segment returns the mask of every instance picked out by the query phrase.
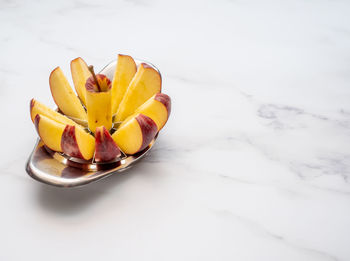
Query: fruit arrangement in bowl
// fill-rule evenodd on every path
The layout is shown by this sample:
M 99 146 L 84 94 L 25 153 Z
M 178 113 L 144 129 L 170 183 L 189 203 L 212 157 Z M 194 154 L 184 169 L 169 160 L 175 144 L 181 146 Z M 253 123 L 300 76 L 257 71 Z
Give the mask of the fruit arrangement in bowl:
M 120 160 L 124 157 L 138 153 L 146 149 L 166 123 L 169 117 L 171 109 L 171 100 L 169 96 L 161 92 L 162 81 L 160 73 L 152 65 L 145 63 L 136 64 L 134 59 L 127 55 L 119 55 L 113 76 L 109 78 L 103 74 L 95 74 L 93 66 L 88 66 L 81 57 L 72 60 L 70 65 L 73 82 L 76 94 L 73 90 L 62 70 L 58 67 L 51 72 L 49 80 L 52 96 L 57 106 L 57 110 L 51 109 L 33 98 L 30 103 L 30 115 L 40 138 L 48 149 L 73 159 L 96 164 L 115 162 Z

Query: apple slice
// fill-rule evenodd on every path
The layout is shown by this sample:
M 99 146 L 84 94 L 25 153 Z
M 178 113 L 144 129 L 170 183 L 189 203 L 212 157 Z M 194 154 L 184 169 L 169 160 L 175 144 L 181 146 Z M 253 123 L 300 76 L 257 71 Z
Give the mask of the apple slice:
M 39 136 L 46 146 L 55 151 L 59 152 L 63 152 L 61 145 L 62 135 L 64 131 L 66 125 L 55 121 L 43 115 L 39 114 L 37 114 L 34 119 L 34 123 Z
M 64 131 L 62 135 L 61 146 L 64 153 L 70 156 L 87 160 L 91 159 L 93 156 L 95 148 L 95 141 L 92 135 L 89 134 L 83 130 L 74 126 L 66 125 Z
M 71 61 L 70 65 L 72 77 L 75 89 L 82 103 L 86 106 L 86 93 L 85 84 L 87 80 L 91 75 L 91 73 L 89 70 L 88 66 L 84 60 L 80 57 L 77 58 Z
M 110 134 L 107 129 L 103 126 L 96 128 L 95 137 L 95 161 L 98 162 L 107 162 L 121 156 L 121 153 L 118 146 L 112 138 Z
M 163 93 L 158 93 L 153 96 L 137 109 L 133 115 L 128 117 L 125 121 L 126 121 L 131 117 L 135 115 L 140 113 L 149 117 L 156 123 L 158 130 L 158 131 L 162 129 L 166 123 L 169 117 L 171 110 L 171 100 L 169 96 Z
M 96 78 L 99 84 L 97 85 L 93 76 L 88 79 L 85 86 L 86 90 L 87 111 L 88 121 L 88 126 L 90 131 L 94 133 L 97 127 L 101 126 L 105 126 L 109 130 L 112 126 L 111 100 L 111 83 L 109 79 L 105 75 L 101 74 L 97 74 Z
M 131 56 L 119 54 L 112 84 L 112 112 L 113 116 L 116 113 L 120 103 L 129 85 L 137 70 L 137 67 L 135 62 Z
M 119 106 L 116 117 L 116 121 L 120 122 L 124 120 L 129 116 L 134 113 L 136 109 L 150 98 L 155 94 L 161 92 L 161 77 L 159 73 L 149 65 L 142 63 L 139 67 L 134 77 L 130 83 L 124 96 Z
M 87 133 L 81 128 L 74 126 L 62 124 L 42 115 L 38 114 L 35 116 L 34 123 L 38 133 L 41 139 L 45 144 L 46 146 L 55 151 L 59 152 L 63 152 L 68 155 L 73 157 L 77 157 L 83 159 L 88 160 L 92 158 L 95 148 L 95 144 L 94 139 L 91 135 Z
M 54 100 L 56 104 L 59 108 L 65 115 L 77 118 L 83 120 L 87 120 L 87 116 L 85 111 L 79 99 L 75 94 L 72 89 L 67 79 L 64 75 L 59 66 L 51 72 L 49 80 L 51 92 Z
M 125 121 L 112 136 L 113 139 L 122 151 L 127 154 L 134 154 L 146 148 L 154 138 L 157 133 L 157 126 L 155 122 L 150 118 L 142 114 L 138 114 L 134 117 L 132 117 Z
M 67 124 L 77 126 L 81 126 L 75 122 L 67 117 L 56 111 L 55 111 L 36 100 L 32 99 L 30 102 L 30 112 L 33 123 L 36 115 L 39 114 L 43 115 L 55 121 L 63 124 Z

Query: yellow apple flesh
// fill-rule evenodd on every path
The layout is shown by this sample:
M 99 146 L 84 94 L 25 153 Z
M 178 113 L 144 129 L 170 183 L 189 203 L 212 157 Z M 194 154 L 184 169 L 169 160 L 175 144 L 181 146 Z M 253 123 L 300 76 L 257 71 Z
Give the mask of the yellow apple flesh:
M 59 66 L 51 72 L 49 80 L 52 96 L 55 102 L 58 107 L 65 115 L 84 120 L 88 119 L 86 113 L 79 99 L 75 94 L 72 89 L 67 79 L 64 75 Z
M 155 122 L 150 118 L 142 114 L 139 114 L 129 119 L 121 125 L 118 129 L 112 136 L 113 139 L 122 151 L 127 154 L 134 154 L 146 148 L 154 138 L 157 133 L 157 126 Z
M 96 74 L 97 80 L 101 89 L 99 89 L 92 75 L 87 81 L 85 86 L 86 90 L 86 95 L 88 123 L 89 130 L 94 133 L 97 127 L 101 126 L 105 126 L 109 131 L 112 126 L 111 98 L 111 82 L 106 76 L 101 74 Z
M 59 123 L 51 119 L 39 114 L 38 113 L 35 117 L 34 122 L 38 134 L 47 147 L 55 151 L 59 152 L 63 152 L 61 145 L 62 135 L 64 131 L 66 125 L 61 123 Z
M 171 100 L 169 96 L 163 93 L 158 93 L 153 96 L 138 108 L 136 109 L 135 113 L 127 118 L 122 124 L 123 126 L 124 122 L 127 122 L 130 117 L 134 117 L 136 114 L 140 114 L 140 113 L 149 117 L 156 123 L 158 130 L 158 131 L 162 129 L 166 123 L 170 115 L 171 109 Z
M 66 125 L 65 129 L 62 135 L 61 146 L 64 153 L 70 156 L 87 160 L 90 160 L 93 156 L 95 149 L 95 141 L 92 135 L 89 134 L 83 130 L 74 126 Z
M 119 54 L 113 80 L 112 83 L 112 112 L 113 116 L 116 113 L 120 103 L 123 98 L 126 91 L 129 85 L 137 70 L 137 67 L 132 57 L 127 55 L 123 55 Z
M 45 144 L 49 148 L 53 150 L 58 152 L 62 152 L 70 156 L 88 160 L 92 158 L 94 153 L 95 147 L 95 142 L 94 138 L 90 134 L 86 133 L 83 129 L 76 126 L 67 125 L 59 123 L 43 115 L 38 114 L 35 116 L 34 123 L 38 133 L 41 139 Z
M 58 112 L 51 109 L 38 101 L 34 99 L 32 99 L 30 103 L 30 112 L 32 121 L 34 122 L 35 117 L 38 113 L 39 114 L 43 115 L 59 123 L 73 125 L 79 125 L 72 120 Z
M 130 83 L 122 100 L 119 106 L 116 116 L 116 121 L 120 122 L 124 120 L 129 116 L 133 114 L 137 108 L 145 102 L 155 94 L 161 92 L 161 77 L 159 73 L 149 65 L 142 63 L 139 67 L 134 77 Z
M 91 75 L 91 73 L 86 63 L 82 58 L 79 57 L 73 60 L 72 60 L 70 65 L 71 69 L 71 73 L 75 89 L 82 103 L 86 106 L 86 92 L 85 85 L 87 80 Z

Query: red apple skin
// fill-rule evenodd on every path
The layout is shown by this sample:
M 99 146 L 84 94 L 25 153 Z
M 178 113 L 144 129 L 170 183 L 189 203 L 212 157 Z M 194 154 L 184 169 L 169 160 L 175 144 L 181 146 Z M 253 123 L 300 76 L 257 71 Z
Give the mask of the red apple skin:
M 154 68 L 146 63 L 142 63 L 142 66 L 145 68 L 149 68 L 154 69 Z
M 30 114 L 32 110 L 32 108 L 33 108 L 35 103 L 34 98 L 32 98 L 30 102 Z
M 145 115 L 141 114 L 140 114 L 134 119 L 136 119 L 141 129 L 143 139 L 142 144 L 139 150 L 140 151 L 146 148 L 154 138 L 157 133 L 158 129 L 156 123 L 149 117 Z
M 95 137 L 95 161 L 98 162 L 107 162 L 121 156 L 121 153 L 119 148 L 115 142 L 114 141 L 107 129 L 103 126 L 96 128 Z
M 168 114 L 168 118 L 169 118 L 171 111 L 171 98 L 167 95 L 163 93 L 160 93 L 156 94 L 156 95 L 154 99 L 162 103 L 166 107 Z
M 39 131 L 39 128 L 38 127 L 40 119 L 40 115 L 38 114 L 37 114 L 34 119 L 34 123 L 36 130 L 40 137 Z
M 108 91 L 111 87 L 111 82 L 106 75 L 102 74 L 97 74 L 96 77 L 99 84 L 102 92 Z M 93 76 L 90 76 L 87 80 L 85 86 L 86 90 L 92 92 L 100 92 L 98 89 L 98 88 Z
M 67 125 L 66 126 L 62 135 L 61 142 L 61 147 L 63 152 L 69 156 L 79 158 L 84 159 L 84 158 L 79 149 L 75 134 L 75 126 Z

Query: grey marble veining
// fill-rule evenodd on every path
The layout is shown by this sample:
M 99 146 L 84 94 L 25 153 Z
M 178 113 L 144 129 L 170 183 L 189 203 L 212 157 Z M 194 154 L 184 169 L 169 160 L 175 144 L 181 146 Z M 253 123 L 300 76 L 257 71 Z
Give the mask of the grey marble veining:
M 40 260 L 103 259 L 116 260 L 251 260 L 350 261 L 350 203 L 350 87 L 350 50 L 350 3 L 346 1 L 255 1 L 145 1 L 141 0 L 63 1 L 32 1 L 2 0 L 0 5 L 0 109 L 2 116 L 0 163 L 1 243 L 0 260 Z M 119 52 L 154 63 L 161 71 L 163 78 L 163 91 L 171 96 L 173 101 L 172 115 L 151 153 L 128 171 L 82 188 L 58 189 L 35 182 L 25 173 L 24 165 L 34 145 L 37 135 L 29 117 L 29 101 L 33 97 L 50 106 L 54 106 L 48 84 L 49 72 L 59 65 L 70 78 L 69 62 L 79 56 L 99 69 L 114 59 Z

